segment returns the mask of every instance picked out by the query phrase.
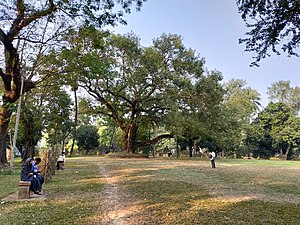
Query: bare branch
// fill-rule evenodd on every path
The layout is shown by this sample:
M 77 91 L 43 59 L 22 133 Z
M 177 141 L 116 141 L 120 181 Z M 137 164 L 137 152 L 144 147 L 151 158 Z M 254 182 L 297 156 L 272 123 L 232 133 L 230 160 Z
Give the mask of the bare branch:
M 1 68 L 0 69 L 0 75 L 3 80 L 4 80 L 5 74 Z
M 0 29 L 0 41 L 4 44 L 5 48 L 8 44 L 7 36 L 1 28 Z

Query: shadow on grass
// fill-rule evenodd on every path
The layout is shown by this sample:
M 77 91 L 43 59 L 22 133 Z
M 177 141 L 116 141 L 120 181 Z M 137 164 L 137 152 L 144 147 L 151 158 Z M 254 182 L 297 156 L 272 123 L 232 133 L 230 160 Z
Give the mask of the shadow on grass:
M 67 199 L 59 200 L 50 200 L 35 202 L 17 203 L 13 202 L 9 202 L 5 204 L 0 206 L 1 215 L 1 219 L 0 224 L 36 224 L 34 225 L 43 224 L 85 224 L 85 218 L 90 216 L 91 213 L 94 213 L 95 209 L 94 205 L 94 201 L 90 199 Z
M 276 224 L 299 224 L 300 216 L 297 204 L 279 202 L 261 201 L 254 197 L 256 191 L 261 195 L 268 191 L 270 196 L 278 197 L 279 192 L 294 194 L 296 198 L 299 192 L 294 189 L 298 181 L 293 178 L 298 175 L 288 174 L 286 169 L 276 171 L 277 176 L 273 177 L 274 171 L 267 167 L 259 168 L 255 165 L 251 167 L 245 166 L 221 166 L 212 172 L 207 162 L 183 162 L 143 160 L 105 160 L 88 158 L 80 161 L 72 160 L 66 170 L 57 172 L 54 181 L 45 186 L 49 198 L 41 202 L 28 202 L 24 203 L 8 202 L 0 205 L 0 224 L 112 224 L 114 221 L 104 219 L 124 216 L 125 220 L 123 224 L 211 224 L 215 225 L 232 224 Z M 114 180 L 106 180 L 117 183 L 127 193 L 130 198 L 124 205 L 119 201 L 120 207 L 110 210 L 112 217 L 104 217 L 107 207 L 103 202 L 104 197 L 102 192 L 104 184 L 103 176 L 99 175 L 99 166 L 104 166 Z M 224 197 L 224 192 L 231 194 Z M 213 192 L 218 189 L 221 192 Z M 285 191 L 286 187 L 290 189 Z
M 279 203 L 265 202 L 257 200 L 252 200 L 250 196 L 246 196 L 237 198 L 234 197 L 225 199 L 220 197 L 216 198 L 212 197 L 206 192 L 200 189 L 197 185 L 193 185 L 183 182 L 176 182 L 161 180 L 145 180 L 141 181 L 136 181 L 126 186 L 133 192 L 134 199 L 144 203 L 142 203 L 145 224 L 234 224 L 299 224 L 300 218 L 298 211 L 298 205 L 290 203 Z

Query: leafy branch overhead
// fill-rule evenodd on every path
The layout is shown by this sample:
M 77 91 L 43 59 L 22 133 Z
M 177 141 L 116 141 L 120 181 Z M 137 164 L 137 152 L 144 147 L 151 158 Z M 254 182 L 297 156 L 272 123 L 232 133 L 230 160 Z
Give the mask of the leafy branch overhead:
M 25 79 L 24 84 L 24 92 L 28 92 L 34 88 L 39 83 L 50 77 L 40 71 L 42 56 L 61 41 L 61 36 L 69 27 L 77 27 L 83 24 L 92 24 L 96 27 L 101 27 L 105 25 L 115 25 L 118 23 L 126 23 L 124 19 L 124 15 L 131 12 L 131 8 L 135 7 L 138 11 L 146 0 L 83 0 L 79 1 L 75 0 L 33 0 L 29 1 L 21 0 L 2 0 L 0 3 L 0 42 L 3 44 L 0 46 L 4 53 L 1 57 L 2 63 L 0 69 L 0 75 L 2 79 L 3 100 L 3 104 L 1 108 L 0 127 L 0 165 L 7 164 L 5 142 L 8 126 L 12 112 L 8 107 L 8 103 L 15 103 L 20 96 L 22 76 Z
M 245 43 L 246 47 L 246 51 L 253 52 L 257 55 L 253 57 L 255 61 L 251 63 L 251 66 L 259 66 L 259 62 L 263 59 L 270 56 L 272 52 L 280 56 L 281 51 L 286 52 L 289 56 L 293 55 L 298 56 L 297 48 L 299 47 L 300 39 L 300 0 L 275 0 L 271 1 L 259 0 L 254 1 L 252 0 L 237 0 L 238 9 L 242 19 L 246 22 L 246 26 L 251 29 L 245 34 L 249 37 L 239 39 L 240 43 Z M 277 46 L 282 49 L 280 51 Z

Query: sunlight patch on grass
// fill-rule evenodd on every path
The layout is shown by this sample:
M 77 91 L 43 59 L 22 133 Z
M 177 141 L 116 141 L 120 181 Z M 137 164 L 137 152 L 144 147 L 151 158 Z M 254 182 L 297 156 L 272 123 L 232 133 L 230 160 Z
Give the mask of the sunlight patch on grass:
M 91 217 L 86 218 L 86 222 L 92 223 L 94 224 L 95 223 L 98 224 L 100 220 L 102 224 L 105 223 L 110 224 L 113 222 L 111 221 L 121 220 L 125 218 L 127 218 L 134 215 L 135 214 L 137 214 L 143 210 L 141 206 L 135 203 L 133 206 L 124 207 L 124 208 L 116 210 L 114 210 L 106 212 L 105 211 L 99 212 L 94 215 L 90 216 Z
M 77 182 L 80 183 L 88 183 L 99 184 L 103 184 L 105 183 L 105 179 L 103 178 L 89 178 L 85 179 L 82 179 Z
M 201 210 L 205 209 L 208 210 L 214 210 L 212 211 L 218 210 L 221 208 L 227 207 L 235 204 L 240 202 L 247 201 L 251 200 L 256 199 L 256 196 L 241 196 L 237 197 L 225 198 L 220 197 L 207 199 L 201 200 L 195 200 L 190 202 L 191 208 L 189 209 L 193 210 L 197 210 L 201 209 Z
M 130 174 L 139 172 L 156 171 L 163 169 L 169 169 L 177 167 L 174 165 L 170 165 L 164 164 L 166 165 L 160 165 L 155 167 L 141 168 L 130 168 L 119 170 L 118 169 L 118 173 Z
M 40 201 L 5 202 L 0 205 L 0 224 L 43 224 L 160 224 L 185 225 L 200 224 L 211 225 L 236 224 L 243 225 L 256 224 L 260 225 L 265 224 L 279 225 L 286 224 L 299 224 L 300 218 L 299 208 L 300 202 L 300 195 L 299 162 L 287 162 L 255 160 L 217 160 L 217 169 L 212 171 L 208 160 L 197 160 L 149 159 L 145 160 L 133 159 L 109 159 L 98 157 L 67 158 L 65 171 L 58 171 L 53 177 L 53 182 L 44 185 L 44 190 L 47 194 L 46 200 Z M 1 181 L 0 195 L 7 195 L 9 191 L 15 190 L 19 176 L 17 172 L 15 174 L 0 176 Z M 108 191 L 110 186 L 117 192 Z M 106 202 L 113 201 L 112 205 Z M 109 210 L 106 205 L 112 206 Z M 2 178 L 6 182 L 2 184 Z

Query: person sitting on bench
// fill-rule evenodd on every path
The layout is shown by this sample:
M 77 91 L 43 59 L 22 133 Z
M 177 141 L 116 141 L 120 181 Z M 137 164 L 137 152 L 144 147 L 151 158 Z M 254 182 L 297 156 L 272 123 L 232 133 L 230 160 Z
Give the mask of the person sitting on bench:
M 63 171 L 64 166 L 65 156 L 63 152 L 58 158 L 57 165 L 56 166 L 57 170 L 62 169 Z
M 37 178 L 36 174 L 34 174 L 33 160 L 32 158 L 28 158 L 22 166 L 20 174 L 20 180 L 23 181 L 29 181 L 31 182 L 30 189 L 32 191 L 36 194 L 41 194 L 42 185 L 40 179 Z
M 41 160 L 41 158 L 37 157 L 37 159 L 36 157 L 32 163 L 33 167 L 33 172 L 36 177 L 40 180 L 41 185 L 43 185 L 44 181 L 44 177 L 41 175 L 40 174 L 41 171 L 38 169 L 38 165 L 40 164 Z

